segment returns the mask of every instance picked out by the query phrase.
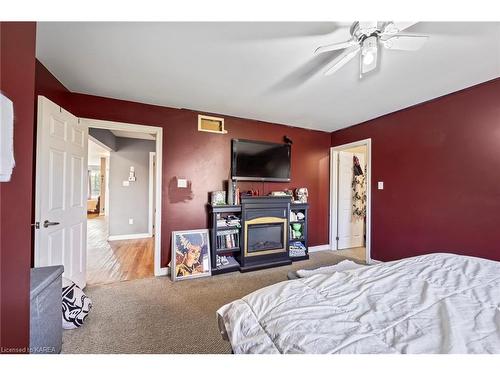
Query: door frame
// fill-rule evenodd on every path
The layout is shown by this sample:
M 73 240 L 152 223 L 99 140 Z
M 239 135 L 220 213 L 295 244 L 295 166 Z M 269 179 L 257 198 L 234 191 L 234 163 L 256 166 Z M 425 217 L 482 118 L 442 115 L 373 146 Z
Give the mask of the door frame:
M 97 144 L 101 147 L 108 151 L 108 155 L 105 157 L 106 161 L 106 167 L 104 172 L 105 178 L 105 198 L 104 207 L 105 211 L 103 216 L 109 216 L 109 167 L 110 157 L 109 152 L 113 151 L 110 147 L 103 143 L 101 141 L 89 134 L 88 139 Z
M 80 118 L 81 123 L 90 128 L 97 128 L 102 129 L 135 132 L 154 134 L 156 146 L 155 150 L 156 156 L 156 178 L 155 207 L 162 207 L 162 160 L 163 128 L 156 126 L 134 124 L 84 118 Z M 168 267 L 161 267 L 161 225 L 157 224 L 162 222 L 162 209 L 157 209 L 155 213 L 155 224 L 156 222 L 154 233 L 155 238 L 154 241 L 155 246 L 154 255 L 154 276 L 160 276 L 167 275 L 168 271 Z M 109 206 L 107 212 L 109 216 Z
M 154 188 L 153 184 L 154 180 L 153 173 L 155 169 L 155 165 L 154 165 L 156 158 L 156 152 L 149 152 L 149 181 L 148 192 L 149 196 L 148 203 L 148 232 L 149 236 L 153 236 L 154 211 L 156 207 L 154 199 Z
M 338 201 L 338 152 L 346 150 L 355 147 L 366 146 L 366 166 L 367 164 L 366 189 L 367 198 L 366 207 L 366 242 L 365 246 L 366 250 L 365 259 L 367 264 L 372 264 L 371 251 L 371 199 L 372 179 L 371 166 L 372 162 L 371 157 L 371 138 L 361 140 L 336 146 L 330 148 L 330 228 L 329 232 L 330 232 L 329 242 L 331 250 L 337 250 L 337 241 L 336 241 L 338 225 L 337 219 Z

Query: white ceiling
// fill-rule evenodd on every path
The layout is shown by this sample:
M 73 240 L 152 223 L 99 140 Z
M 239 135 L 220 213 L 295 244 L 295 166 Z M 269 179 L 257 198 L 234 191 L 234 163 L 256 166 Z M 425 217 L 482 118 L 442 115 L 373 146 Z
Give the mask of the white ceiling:
M 500 23 L 442 22 L 425 22 L 416 24 L 405 31 L 427 34 L 431 37 L 421 50 L 415 52 L 383 51 L 380 69 L 360 80 L 358 76 L 358 63 L 353 60 L 332 76 L 323 77 L 324 68 L 339 52 L 332 52 L 314 57 L 313 52 L 318 46 L 348 39 L 349 23 L 322 22 L 304 23 L 281 22 L 269 23 L 82 23 L 41 22 L 37 30 L 37 58 L 71 91 L 173 107 L 192 109 L 309 128 L 331 131 L 358 123 L 489 80 L 500 76 Z
M 103 147 L 89 139 L 88 144 L 88 165 L 91 166 L 100 166 L 100 158 L 109 156 L 109 151 L 107 150 Z
M 151 134 L 138 132 L 131 131 L 111 130 L 111 131 L 116 137 L 131 138 L 147 140 L 155 140 L 155 136 Z

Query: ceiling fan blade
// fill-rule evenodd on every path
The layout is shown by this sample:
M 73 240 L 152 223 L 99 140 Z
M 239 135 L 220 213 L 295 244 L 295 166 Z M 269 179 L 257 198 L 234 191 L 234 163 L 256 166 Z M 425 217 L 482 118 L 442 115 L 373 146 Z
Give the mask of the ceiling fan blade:
M 338 70 L 348 62 L 355 57 L 358 52 L 359 52 L 360 48 L 359 44 L 356 45 L 351 47 L 347 49 L 343 52 L 329 64 L 326 71 L 325 70 L 325 75 L 327 76 L 332 74 Z
M 386 22 L 382 30 L 382 34 L 385 35 L 393 35 L 397 33 L 401 32 L 410 27 L 414 25 L 419 22 L 399 22 L 389 21 L 391 22 Z
M 399 50 L 414 51 L 420 49 L 428 39 L 430 37 L 426 35 L 399 34 L 398 34 L 391 37 L 382 39 L 382 43 L 386 49 L 395 50 Z
M 343 49 L 351 47 L 357 44 L 358 44 L 358 42 L 354 40 L 350 40 L 344 42 L 336 43 L 318 47 L 315 51 L 314 53 L 316 54 L 320 54 L 326 52 Z

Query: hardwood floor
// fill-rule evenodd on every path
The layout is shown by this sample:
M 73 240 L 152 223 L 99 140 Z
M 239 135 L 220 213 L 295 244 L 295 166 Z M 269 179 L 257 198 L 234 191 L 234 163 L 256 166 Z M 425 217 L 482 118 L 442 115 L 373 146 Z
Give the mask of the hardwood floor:
M 87 250 L 87 285 L 105 284 L 115 282 L 139 279 L 151 277 L 154 275 L 154 238 L 150 238 L 131 240 L 107 241 L 108 235 L 106 217 L 102 216 L 88 214 L 88 221 Z
M 341 250 L 337 250 L 336 253 L 337 255 L 352 259 L 356 261 L 356 260 L 361 262 L 364 263 L 366 262 L 366 248 L 364 247 L 360 247 L 356 248 L 353 248 Z

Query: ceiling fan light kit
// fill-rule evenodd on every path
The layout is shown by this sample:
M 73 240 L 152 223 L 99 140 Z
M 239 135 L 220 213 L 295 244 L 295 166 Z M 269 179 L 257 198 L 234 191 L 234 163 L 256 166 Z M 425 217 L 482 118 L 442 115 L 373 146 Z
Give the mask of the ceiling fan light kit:
M 361 48 L 361 54 L 362 58 L 360 59 L 361 63 L 360 70 L 360 76 L 369 72 L 375 69 L 377 65 L 378 51 L 377 45 L 378 41 L 376 36 L 373 35 L 363 40 Z
M 409 34 L 399 34 L 405 29 L 415 24 L 411 22 L 361 22 L 355 21 L 350 28 L 351 39 L 347 41 L 320 46 L 315 50 L 315 54 L 338 50 L 345 50 L 340 54 L 326 67 L 325 75 L 330 75 L 337 71 L 352 59 L 361 51 L 359 63 L 360 69 L 360 79 L 365 74 L 376 69 L 378 62 L 378 50 L 380 45 L 387 49 L 395 50 L 412 51 L 420 49 L 429 37 L 425 35 Z

